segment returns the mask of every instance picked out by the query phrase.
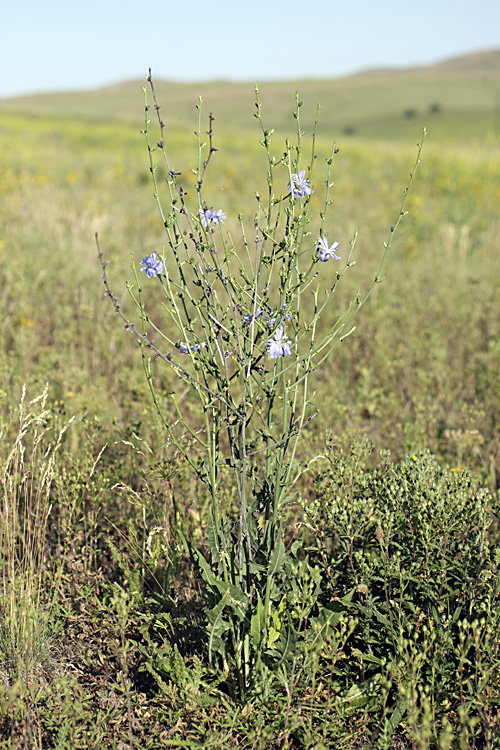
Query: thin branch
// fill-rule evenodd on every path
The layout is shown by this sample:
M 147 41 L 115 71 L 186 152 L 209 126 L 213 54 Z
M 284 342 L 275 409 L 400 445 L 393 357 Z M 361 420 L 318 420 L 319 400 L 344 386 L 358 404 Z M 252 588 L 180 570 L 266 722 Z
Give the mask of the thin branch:
M 174 360 L 170 353 L 162 353 L 147 336 L 147 334 L 141 332 L 124 314 L 122 310 L 117 297 L 110 288 L 106 271 L 109 262 L 104 260 L 100 247 L 98 237 L 98 232 L 95 236 L 98 253 L 98 257 L 102 268 L 102 280 L 106 289 L 105 295 L 110 298 L 114 307 L 115 311 L 123 320 L 125 329 L 135 335 L 147 348 L 151 350 L 156 357 L 168 362 L 183 379 L 197 387 L 212 397 L 219 400 L 230 411 L 234 414 L 239 413 L 227 401 L 221 394 L 213 391 L 204 385 Z

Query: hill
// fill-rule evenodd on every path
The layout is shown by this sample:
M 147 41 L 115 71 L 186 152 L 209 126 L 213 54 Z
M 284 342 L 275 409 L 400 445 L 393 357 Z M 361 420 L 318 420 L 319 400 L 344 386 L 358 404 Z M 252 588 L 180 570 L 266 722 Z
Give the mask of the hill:
M 364 71 L 344 78 L 265 82 L 259 88 L 265 122 L 279 131 L 289 126 L 297 90 L 304 104 L 301 123 L 308 131 L 313 124 L 317 103 L 321 105 L 320 132 L 329 136 L 333 133 L 379 139 L 398 139 L 417 132 L 425 125 L 439 138 L 482 138 L 500 128 L 500 50 L 491 50 L 442 61 L 433 65 L 408 69 L 380 69 Z M 219 81 L 185 84 L 156 79 L 155 84 L 163 118 L 169 126 L 194 129 L 197 123 L 196 105 L 201 94 L 205 113 L 214 112 L 217 128 L 227 130 L 248 129 L 255 125 L 254 84 Z M 0 101 L 0 111 L 26 115 L 106 121 L 123 120 L 140 124 L 143 119 L 143 98 L 140 88 L 145 84 L 145 81 L 127 81 L 97 90 L 39 94 Z

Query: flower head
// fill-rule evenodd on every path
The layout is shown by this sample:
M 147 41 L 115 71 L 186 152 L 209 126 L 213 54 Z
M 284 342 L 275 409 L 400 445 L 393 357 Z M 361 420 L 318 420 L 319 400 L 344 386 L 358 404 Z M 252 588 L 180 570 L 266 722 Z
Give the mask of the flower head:
M 328 241 L 326 237 L 321 237 L 318 241 L 316 248 L 320 251 L 319 256 L 319 260 L 322 262 L 327 262 L 331 258 L 337 260 L 341 260 L 340 256 L 335 253 L 339 243 L 335 242 L 331 247 L 328 247 Z
M 291 350 L 290 348 L 291 342 L 285 334 L 283 325 L 275 331 L 273 338 L 269 339 L 267 343 L 267 351 L 271 358 L 275 359 L 287 355 L 291 355 Z
M 305 170 L 301 170 L 298 175 L 296 174 L 291 174 L 291 182 L 289 183 L 289 187 L 294 197 L 304 198 L 307 195 L 311 195 L 313 191 L 310 186 L 310 181 L 305 176 Z
M 283 312 L 288 309 L 288 304 L 282 304 L 281 311 L 277 310 L 271 312 L 265 319 L 266 324 L 270 327 L 273 327 L 278 320 L 278 326 L 282 326 L 284 321 L 290 321 L 292 318 L 292 312 Z
M 247 323 L 251 322 L 253 318 L 257 319 L 261 317 L 263 313 L 262 309 L 260 307 L 256 309 L 255 316 L 253 316 L 249 313 L 244 313 L 243 318 L 243 323 Z
M 146 273 L 147 278 L 155 277 L 163 273 L 164 267 L 162 260 L 158 257 L 156 252 L 153 252 L 150 256 L 146 256 L 141 262 L 141 266 L 144 266 L 140 270 Z
M 215 225 L 218 225 L 219 223 L 223 223 L 226 218 L 226 214 L 220 209 L 215 211 L 206 207 L 199 209 L 199 213 L 201 217 L 201 223 L 203 227 L 207 228 L 211 222 Z
M 212 216 L 211 217 L 212 221 L 216 226 L 220 223 L 224 223 L 225 218 L 226 220 L 226 215 L 221 209 L 212 212 Z
M 188 354 L 190 351 L 195 352 L 199 351 L 206 346 L 206 342 L 196 343 L 194 346 L 190 347 L 184 342 L 180 342 L 178 346 L 180 354 Z

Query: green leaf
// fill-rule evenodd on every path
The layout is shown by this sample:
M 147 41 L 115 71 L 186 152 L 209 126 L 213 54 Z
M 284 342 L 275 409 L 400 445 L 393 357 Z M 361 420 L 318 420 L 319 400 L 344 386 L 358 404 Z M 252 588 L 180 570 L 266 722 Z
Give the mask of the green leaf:
M 207 613 L 209 618 L 209 641 L 208 645 L 209 653 L 209 661 L 212 662 L 212 655 L 215 650 L 225 661 L 226 651 L 225 643 L 227 639 L 223 638 L 224 633 L 228 631 L 230 626 L 228 622 L 223 620 L 223 614 L 225 603 L 223 598 L 212 610 Z
M 251 618 L 251 639 L 253 648 L 258 651 L 266 630 L 266 620 L 264 604 L 260 596 L 259 592 L 257 592 L 257 606 Z
M 184 546 L 192 562 L 205 582 L 213 589 L 217 586 L 217 581 L 215 576 L 208 563 L 200 550 L 183 537 Z
M 355 657 L 360 658 L 364 661 L 376 664 L 381 667 L 385 660 L 382 658 L 377 657 L 371 653 L 363 652 L 357 648 L 352 649 L 352 656 Z
M 275 544 L 271 553 L 268 571 L 268 576 L 271 577 L 277 573 L 280 572 L 286 559 L 286 552 L 282 537 L 281 532 L 277 531 L 275 539 Z
M 287 602 L 286 595 L 284 595 L 279 604 L 272 614 L 272 621 L 269 628 L 267 647 L 268 649 L 272 647 L 276 641 L 280 638 L 286 619 L 287 612 L 286 607 Z
M 392 713 L 390 717 L 386 719 L 384 723 L 383 732 L 384 736 L 389 737 L 392 735 L 400 723 L 406 713 L 406 702 L 403 698 L 399 698 Z
M 353 685 L 341 700 L 340 703 L 348 703 L 353 707 L 366 707 L 375 702 L 378 685 L 381 677 L 380 672 L 371 678 L 359 684 Z
M 216 585 L 218 590 L 222 596 L 222 601 L 224 601 L 225 605 L 231 608 L 232 612 L 237 616 L 239 620 L 243 620 L 246 616 L 250 601 L 249 597 L 235 585 L 224 581 L 216 581 Z

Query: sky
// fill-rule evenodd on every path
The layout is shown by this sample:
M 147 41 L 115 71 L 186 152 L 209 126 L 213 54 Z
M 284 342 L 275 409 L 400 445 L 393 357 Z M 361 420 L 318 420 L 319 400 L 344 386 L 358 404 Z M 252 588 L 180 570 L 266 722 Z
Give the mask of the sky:
M 199 81 L 219 79 L 257 83 L 269 80 L 337 77 L 374 67 L 410 67 L 482 50 L 500 48 L 500 2 L 496 0 L 310 0 L 204 0 L 0 0 L 0 98 L 39 92 L 91 89 L 131 79 L 144 79 L 150 66 L 155 77 L 176 81 Z

